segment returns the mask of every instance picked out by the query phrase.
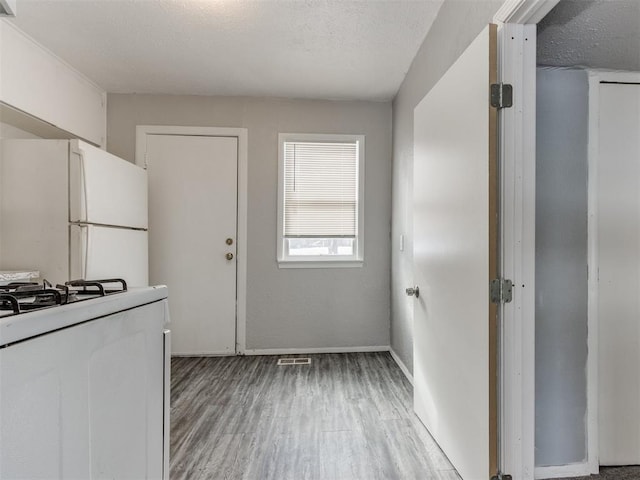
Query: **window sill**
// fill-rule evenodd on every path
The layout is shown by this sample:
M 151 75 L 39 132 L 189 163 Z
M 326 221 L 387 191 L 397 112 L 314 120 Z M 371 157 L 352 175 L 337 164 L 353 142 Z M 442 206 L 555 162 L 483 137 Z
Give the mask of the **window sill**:
M 282 260 L 278 260 L 278 267 L 281 268 L 323 268 L 359 268 L 363 267 L 363 260 L 304 260 Z

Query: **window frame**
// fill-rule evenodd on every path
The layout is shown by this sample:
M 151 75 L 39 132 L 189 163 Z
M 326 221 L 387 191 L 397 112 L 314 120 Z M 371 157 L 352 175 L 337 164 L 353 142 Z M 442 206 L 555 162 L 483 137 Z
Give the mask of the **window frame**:
M 316 268 L 347 267 L 362 267 L 364 260 L 364 190 L 365 168 L 365 135 L 339 134 L 280 133 L 278 137 L 278 180 L 277 203 L 277 261 L 279 268 Z M 284 234 L 284 184 L 285 180 L 284 157 L 284 142 L 358 142 L 357 215 L 357 232 L 354 242 L 355 255 L 345 256 L 329 255 L 291 256 L 287 254 L 285 246 L 286 238 Z

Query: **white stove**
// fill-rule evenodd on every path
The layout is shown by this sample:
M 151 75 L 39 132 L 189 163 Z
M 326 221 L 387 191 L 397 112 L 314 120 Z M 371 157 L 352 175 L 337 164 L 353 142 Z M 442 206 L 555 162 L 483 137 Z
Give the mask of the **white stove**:
M 107 279 L 96 281 L 74 281 L 61 285 L 22 283 L 0 287 L 0 428 L 3 437 L 0 445 L 0 478 L 168 478 L 170 336 L 166 286 L 129 288 L 123 280 Z

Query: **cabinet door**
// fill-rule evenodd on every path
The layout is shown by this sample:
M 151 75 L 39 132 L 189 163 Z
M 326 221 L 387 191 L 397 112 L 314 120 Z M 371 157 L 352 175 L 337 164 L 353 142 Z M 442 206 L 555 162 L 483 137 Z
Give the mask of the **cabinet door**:
M 86 363 L 89 355 L 88 342 L 81 341 L 88 327 L 77 327 L 19 343 L 0 350 L 0 478 L 16 479 L 89 478 L 89 407 L 87 395 L 88 379 L 86 375 Z
M 0 87 L 0 101 L 15 108 L 101 147 L 106 147 L 106 93 L 27 36 L 9 22 L 1 22 L 0 27 L 0 69 L 2 73 L 2 81 Z

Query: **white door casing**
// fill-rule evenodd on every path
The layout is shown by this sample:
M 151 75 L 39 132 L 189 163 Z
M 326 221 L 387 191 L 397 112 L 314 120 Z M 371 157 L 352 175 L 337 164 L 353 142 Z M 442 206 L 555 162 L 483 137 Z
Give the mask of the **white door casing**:
M 458 59 L 415 109 L 414 118 L 414 278 L 421 294 L 414 304 L 414 409 L 463 478 L 470 480 L 487 478 L 496 473 L 496 395 L 495 306 L 489 303 L 488 288 L 490 277 L 496 274 L 497 251 L 496 244 L 495 152 L 497 136 L 496 111 L 489 106 L 489 85 L 496 80 L 496 29 L 493 25 L 486 28 Z
M 238 141 L 237 137 L 192 136 L 186 135 L 148 135 L 146 139 L 146 160 L 149 179 L 149 246 L 151 283 L 166 284 L 169 288 L 172 329 L 172 350 L 174 354 L 236 354 L 236 270 Z
M 499 466 L 501 471 L 517 480 L 530 480 L 534 478 L 535 395 L 535 287 L 535 243 L 536 67 L 536 26 L 560 0 L 506 0 L 494 16 L 494 22 L 499 25 L 499 81 L 513 86 L 513 107 L 502 109 L 499 116 L 499 159 L 501 179 L 500 193 L 501 257 L 501 275 L 514 280 L 513 300 L 501 308 L 499 349 L 500 393 L 499 405 L 500 429 L 500 443 Z M 553 472 L 546 471 L 543 478 L 549 478 Z

